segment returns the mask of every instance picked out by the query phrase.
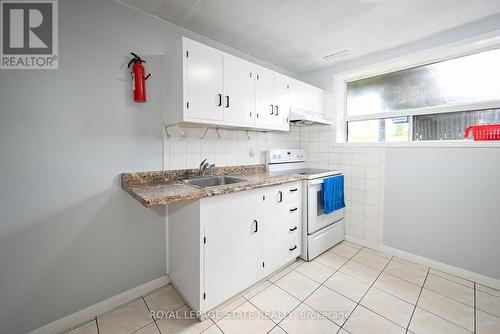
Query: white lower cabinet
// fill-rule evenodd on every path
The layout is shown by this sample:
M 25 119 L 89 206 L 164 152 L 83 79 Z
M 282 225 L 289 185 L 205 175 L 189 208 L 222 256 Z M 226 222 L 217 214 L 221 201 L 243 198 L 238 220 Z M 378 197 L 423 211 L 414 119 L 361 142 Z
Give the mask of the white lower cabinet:
M 288 200 L 286 195 L 292 188 L 301 195 L 301 182 L 270 187 L 206 198 L 193 202 L 176 204 L 169 207 L 168 241 L 169 274 L 175 286 L 193 310 L 203 313 L 209 311 L 275 271 L 300 255 L 301 251 L 301 214 L 300 201 L 293 200 L 297 195 Z

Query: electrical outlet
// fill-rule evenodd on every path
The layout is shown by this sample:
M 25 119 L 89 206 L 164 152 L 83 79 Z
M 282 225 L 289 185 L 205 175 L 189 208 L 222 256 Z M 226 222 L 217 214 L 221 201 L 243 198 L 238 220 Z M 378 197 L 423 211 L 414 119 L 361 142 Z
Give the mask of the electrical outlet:
M 248 151 L 249 157 L 255 157 L 255 149 L 252 147 L 250 147 Z

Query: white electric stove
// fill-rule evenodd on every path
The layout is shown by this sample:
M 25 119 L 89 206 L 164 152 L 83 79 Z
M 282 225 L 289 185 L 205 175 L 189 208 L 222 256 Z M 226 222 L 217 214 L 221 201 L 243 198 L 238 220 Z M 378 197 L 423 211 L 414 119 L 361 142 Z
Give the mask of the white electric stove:
M 295 149 L 289 150 L 273 149 L 266 151 L 266 168 L 271 175 L 294 174 L 301 174 L 307 176 L 307 180 L 303 180 L 303 223 L 302 248 L 301 257 L 308 262 L 344 239 L 344 209 L 337 210 L 327 214 L 324 213 L 322 202 L 322 187 L 323 179 L 336 175 L 341 175 L 341 171 L 335 170 L 312 169 L 306 168 L 305 150 Z

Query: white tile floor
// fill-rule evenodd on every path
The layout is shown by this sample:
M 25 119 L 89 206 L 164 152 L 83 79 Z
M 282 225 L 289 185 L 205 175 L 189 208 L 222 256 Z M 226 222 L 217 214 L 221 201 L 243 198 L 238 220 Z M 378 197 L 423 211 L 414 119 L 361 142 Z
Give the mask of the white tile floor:
M 224 305 L 217 314 L 201 322 L 191 317 L 189 309 L 172 285 L 168 285 L 96 318 L 66 333 L 77 334 L 151 334 L 179 333 L 230 334 L 258 333 L 284 334 L 330 333 L 349 334 L 382 334 L 399 333 L 422 334 L 461 333 L 500 334 L 500 291 L 436 270 L 347 242 L 343 242 L 311 262 L 298 261 Z M 151 319 L 150 311 L 173 311 L 167 318 Z

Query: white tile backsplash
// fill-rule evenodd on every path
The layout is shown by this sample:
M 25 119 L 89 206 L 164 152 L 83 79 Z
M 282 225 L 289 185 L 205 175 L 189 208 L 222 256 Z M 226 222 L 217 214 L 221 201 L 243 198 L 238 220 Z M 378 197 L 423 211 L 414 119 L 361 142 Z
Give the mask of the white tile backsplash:
M 204 138 L 200 138 L 204 128 L 190 127 L 183 127 L 184 137 L 179 129 L 174 127 L 169 128 L 170 137 L 164 134 L 164 169 L 174 169 L 197 168 L 202 160 L 207 158 L 210 163 L 214 163 L 218 166 L 243 165 L 265 163 L 265 150 L 272 148 L 300 148 L 300 135 L 299 130 L 296 126 L 291 126 L 291 131 L 286 133 L 232 130 L 226 129 L 220 129 L 221 138 L 220 139 L 214 129 L 208 129 Z M 249 153 L 250 148 L 254 149 L 255 154 L 252 158 Z M 328 164 L 328 155 L 325 160 Z

